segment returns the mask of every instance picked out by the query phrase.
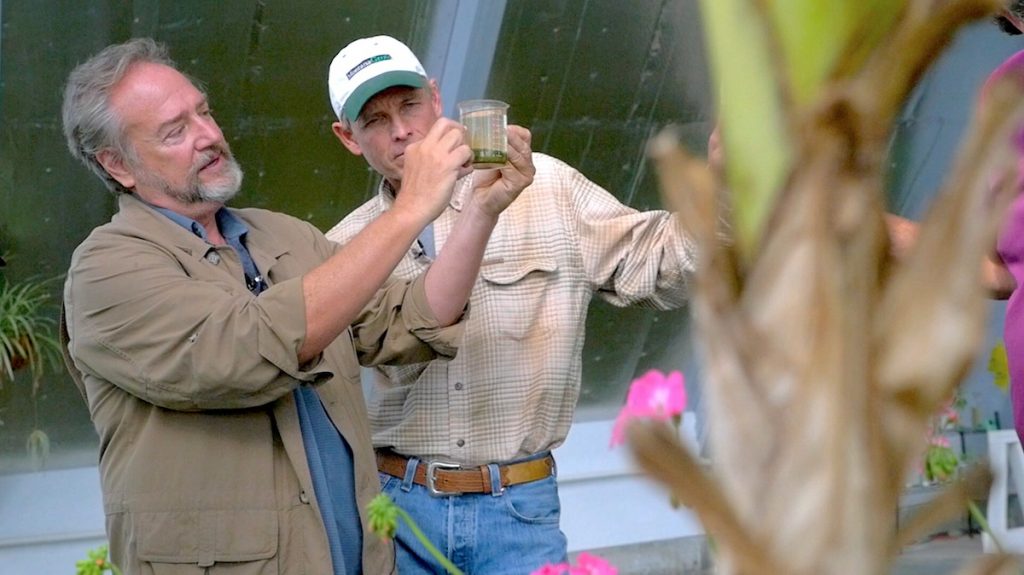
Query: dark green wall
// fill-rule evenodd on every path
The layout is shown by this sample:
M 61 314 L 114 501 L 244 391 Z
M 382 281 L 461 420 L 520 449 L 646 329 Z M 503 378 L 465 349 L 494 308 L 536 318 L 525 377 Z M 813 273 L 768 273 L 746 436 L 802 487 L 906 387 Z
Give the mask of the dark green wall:
M 287 211 L 326 229 L 372 194 L 376 179 L 360 159 L 350 156 L 333 138 L 325 82 L 328 63 L 344 44 L 360 36 L 388 33 L 407 41 L 434 75 L 439 76 L 460 60 L 457 46 L 468 37 L 495 34 L 494 54 L 470 51 L 461 70 L 480 75 L 466 85 L 487 86 L 483 94 L 454 89 L 458 97 L 494 97 L 510 102 L 510 121 L 532 128 L 535 148 L 571 163 L 625 202 L 643 210 L 660 206 L 656 183 L 644 154 L 647 139 L 668 123 L 678 124 L 689 147 L 702 153 L 713 115 L 696 0 L 434 0 L 379 0 L 356 2 L 309 0 L 220 1 L 0 0 L 0 253 L 9 256 L 3 277 L 12 280 L 62 274 L 74 248 L 93 227 L 107 220 L 116 207 L 112 195 L 67 153 L 60 130 L 59 111 L 63 79 L 75 64 L 110 43 L 147 35 L 167 43 L 181 67 L 206 84 L 216 116 L 246 173 L 245 186 L 236 203 Z M 979 23 L 959 35 L 910 100 L 895 132 L 890 190 L 892 211 L 915 217 L 923 214 L 953 157 L 979 82 L 1004 57 L 1022 46 L 1023 39 L 1004 36 L 988 23 Z M 581 418 L 607 417 L 619 407 L 629 379 L 650 367 L 685 370 L 692 404 L 699 405 L 700 367 L 694 356 L 686 311 L 620 310 L 599 302 L 593 305 L 587 324 Z M 34 426 L 45 430 L 53 441 L 49 467 L 94 464 L 96 440 L 83 402 L 63 373 L 48 376 L 34 401 L 24 377 L 0 388 L 0 474 L 26 469 L 25 439 Z M 497 18 L 463 19 L 473 6 L 504 12 Z M 988 389 L 984 372 L 967 378 Z M 997 398 L 985 411 L 1003 409 L 1006 402 Z
M 332 113 L 327 99 L 326 70 L 337 50 L 356 37 L 384 33 L 402 38 L 426 60 L 427 51 L 444 56 L 449 40 L 468 33 L 451 19 L 459 1 L 403 1 L 325 2 L 320 0 L 258 1 L 141 0 L 133 1 L 2 0 L 0 18 L 0 252 L 11 256 L 4 275 L 11 280 L 64 273 L 73 248 L 97 225 L 110 218 L 116 203 L 98 180 L 73 160 L 64 147 L 59 116 L 62 82 L 73 66 L 106 45 L 135 36 L 150 36 L 167 43 L 178 65 L 205 84 L 217 119 L 245 171 L 245 186 L 234 204 L 266 207 L 291 213 L 326 229 L 373 193 L 376 179 L 361 160 L 347 154 L 330 132 Z M 711 115 L 698 14 L 694 1 L 508 0 L 501 23 L 486 95 L 511 102 L 510 120 L 533 129 L 535 149 L 565 159 L 627 203 L 645 209 L 659 206 L 656 182 L 645 157 L 645 141 L 669 121 L 680 125 L 689 144 L 703 152 Z M 616 309 L 596 303 L 588 322 L 583 403 L 589 418 L 614 412 L 632 375 L 651 366 L 694 370 L 685 310 L 669 313 Z M 34 425 L 46 430 L 53 442 L 52 467 L 94 463 L 95 437 L 80 397 L 63 374 L 48 377 L 35 403 L 25 392 L 25 380 L 0 391 L 0 473 L 25 468 L 24 439 Z

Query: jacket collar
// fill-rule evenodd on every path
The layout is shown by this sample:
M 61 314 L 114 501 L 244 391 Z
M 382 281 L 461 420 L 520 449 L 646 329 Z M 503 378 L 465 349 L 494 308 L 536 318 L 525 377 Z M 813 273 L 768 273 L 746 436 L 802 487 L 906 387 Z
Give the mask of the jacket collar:
M 196 257 L 203 257 L 210 247 L 206 241 L 160 213 L 132 193 L 120 193 L 118 197 L 119 212 L 115 218 L 144 231 L 148 234 L 155 234 L 163 241 L 168 242 L 187 253 Z
M 203 239 L 174 222 L 132 194 L 122 193 L 118 197 L 119 212 L 117 218 L 129 223 L 134 227 L 148 234 L 158 235 L 161 241 L 169 243 L 194 258 L 203 258 L 212 246 Z M 273 266 L 281 256 L 288 252 L 287 248 L 276 241 L 261 241 L 257 238 L 264 234 L 260 227 L 251 225 L 244 212 L 225 207 L 229 213 L 248 227 L 251 241 L 246 244 L 257 267 L 265 277 L 269 277 Z

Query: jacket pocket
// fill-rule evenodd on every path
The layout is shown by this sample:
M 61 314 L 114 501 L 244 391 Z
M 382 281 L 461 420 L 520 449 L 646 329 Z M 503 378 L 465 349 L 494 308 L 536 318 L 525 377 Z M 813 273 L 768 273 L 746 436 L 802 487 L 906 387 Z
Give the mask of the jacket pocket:
M 278 534 L 278 517 L 275 510 L 204 510 L 197 511 L 139 512 L 134 514 L 139 560 L 156 563 L 196 564 L 201 567 L 207 567 L 219 562 L 245 562 L 269 559 L 277 554 Z

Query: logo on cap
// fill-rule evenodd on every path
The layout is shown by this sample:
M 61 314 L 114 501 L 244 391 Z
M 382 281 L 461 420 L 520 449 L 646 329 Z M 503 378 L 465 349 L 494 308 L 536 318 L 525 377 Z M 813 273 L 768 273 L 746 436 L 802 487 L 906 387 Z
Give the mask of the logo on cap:
M 368 66 L 372 64 L 393 59 L 389 54 L 383 54 L 371 57 L 364 60 L 348 71 L 346 75 L 349 80 L 351 80 L 353 76 Z

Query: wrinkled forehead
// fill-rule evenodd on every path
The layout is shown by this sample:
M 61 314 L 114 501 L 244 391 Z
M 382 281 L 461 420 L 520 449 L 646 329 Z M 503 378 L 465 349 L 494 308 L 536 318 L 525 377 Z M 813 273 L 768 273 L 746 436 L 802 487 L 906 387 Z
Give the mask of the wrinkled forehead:
M 373 95 L 364 106 L 360 113 L 360 117 L 367 116 L 386 111 L 398 106 L 412 98 L 421 98 L 427 95 L 427 88 L 420 88 L 408 86 L 392 86 L 381 91 Z
M 158 125 L 202 104 L 206 99 L 205 94 L 197 88 L 189 78 L 173 68 L 160 64 L 145 62 L 134 64 L 113 89 L 110 96 L 110 104 L 120 118 L 124 126 L 153 124 Z

